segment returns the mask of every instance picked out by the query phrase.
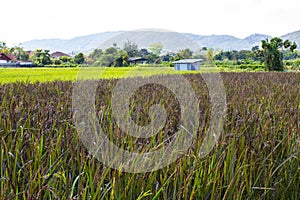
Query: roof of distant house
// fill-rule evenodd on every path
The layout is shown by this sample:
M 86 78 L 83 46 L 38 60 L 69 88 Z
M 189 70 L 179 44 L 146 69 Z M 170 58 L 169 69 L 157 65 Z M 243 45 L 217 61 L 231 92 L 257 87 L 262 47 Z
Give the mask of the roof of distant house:
M 57 51 L 57 52 L 52 53 L 51 56 L 53 58 L 59 58 L 63 56 L 70 57 L 71 57 L 71 56 L 62 52 Z
M 147 59 L 140 57 L 131 57 L 127 60 L 130 62 L 138 61 L 142 61 L 147 60 Z
M 0 53 L 0 60 L 6 60 L 7 61 L 16 60 L 15 56 L 3 53 Z
M 172 62 L 175 64 L 193 64 L 194 63 L 203 61 L 205 59 L 184 59 L 176 61 Z

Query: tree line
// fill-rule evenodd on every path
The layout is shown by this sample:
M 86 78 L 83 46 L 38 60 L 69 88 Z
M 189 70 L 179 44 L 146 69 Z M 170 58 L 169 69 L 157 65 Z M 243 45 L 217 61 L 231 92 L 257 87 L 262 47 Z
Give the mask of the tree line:
M 163 64 L 167 66 L 172 66 L 172 62 L 182 59 L 198 58 L 205 60 L 206 65 L 213 65 L 218 62 L 221 65 L 229 61 L 236 65 L 243 64 L 251 64 L 255 63 L 264 64 L 266 70 L 275 71 L 284 71 L 284 64 L 283 60 L 294 60 L 300 58 L 300 52 L 296 50 L 297 44 L 288 40 L 283 41 L 281 38 L 275 37 L 269 40 L 267 39 L 261 41 L 261 47 L 257 46 L 253 47 L 251 50 L 242 50 L 238 51 L 234 50 L 230 51 L 222 51 L 214 52 L 214 50 L 204 47 L 196 51 L 193 51 L 188 48 L 180 50 L 175 53 L 173 52 L 163 51 L 163 46 L 160 42 L 151 44 L 148 48 L 143 48 L 139 49 L 137 44 L 128 40 L 124 44 L 122 48 L 115 43 L 110 47 L 106 49 L 96 49 L 86 56 L 82 53 L 79 53 L 72 57 L 63 56 L 55 59 L 51 57 L 49 50 L 37 49 L 32 56 L 21 47 L 16 47 L 8 48 L 5 42 L 0 42 L 0 52 L 14 55 L 19 60 L 32 60 L 36 66 L 55 65 L 76 66 L 79 64 L 84 64 L 107 67 L 120 67 L 129 66 L 137 63 L 132 63 L 131 58 L 143 58 L 143 63 L 154 64 Z

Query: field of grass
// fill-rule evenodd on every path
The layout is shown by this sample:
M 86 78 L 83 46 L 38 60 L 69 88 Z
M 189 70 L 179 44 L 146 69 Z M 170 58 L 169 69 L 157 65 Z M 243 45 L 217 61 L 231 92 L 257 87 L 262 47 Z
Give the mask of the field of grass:
M 227 110 L 224 119 L 224 130 L 215 148 L 204 158 L 198 157 L 200 148 L 211 118 L 209 94 L 204 81 L 200 74 L 190 74 L 184 75 L 192 86 L 199 100 L 200 120 L 197 135 L 188 151 L 174 163 L 159 170 L 145 173 L 126 173 L 107 167 L 93 157 L 80 140 L 74 124 L 72 105 L 73 82 L 69 81 L 37 82 L 32 84 L 19 82 L 3 84 L 0 88 L 0 199 L 131 199 L 273 199 L 300 199 L 300 193 L 300 92 L 300 73 L 221 73 L 227 94 Z M 147 114 L 150 106 L 160 102 L 167 111 L 168 116 L 164 127 L 158 134 L 146 139 L 137 139 L 121 131 L 112 116 L 111 93 L 118 79 L 102 79 L 98 83 L 95 105 L 97 117 L 110 140 L 120 147 L 141 152 L 148 150 L 166 147 L 178 129 L 180 122 L 180 106 L 172 93 L 154 84 L 140 89 L 131 99 L 132 116 L 138 123 L 147 124 L 149 118 Z M 51 80 L 52 74 L 48 72 L 49 78 L 42 79 L 34 78 L 33 73 L 28 71 L 29 79 L 24 74 L 24 81 Z M 76 74 L 76 69 L 61 69 L 60 78 L 67 72 Z M 159 78 L 174 77 L 179 75 L 164 75 Z M 7 74 L 1 78 L 9 82 Z M 138 77 L 131 80 L 137 81 L 145 78 Z M 73 74 L 66 79 L 74 80 Z
M 37 81 L 42 82 L 49 82 L 58 80 L 67 81 L 72 81 L 76 80 L 77 75 L 80 70 L 80 68 L 0 68 L 0 84 L 6 83 L 10 83 L 18 81 L 25 82 L 30 82 L 32 83 Z M 171 67 L 128 67 L 116 68 L 98 67 L 100 68 L 92 67 L 87 68 L 81 68 L 85 72 L 83 73 L 87 73 L 89 77 L 110 79 L 113 78 L 121 78 L 131 71 L 135 72 L 130 76 L 148 76 L 160 74 L 172 74 L 195 73 L 202 73 L 222 71 L 241 71 L 243 70 L 231 69 L 220 69 L 209 67 L 202 68 L 200 72 L 198 71 L 194 71 L 180 72 L 176 71 Z

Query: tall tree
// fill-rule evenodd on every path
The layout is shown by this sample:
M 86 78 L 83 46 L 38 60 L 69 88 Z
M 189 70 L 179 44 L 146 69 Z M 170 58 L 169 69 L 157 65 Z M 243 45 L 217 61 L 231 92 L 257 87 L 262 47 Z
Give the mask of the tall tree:
M 163 46 L 159 41 L 158 43 L 154 43 L 149 46 L 149 51 L 157 56 L 160 56 L 161 52 L 163 48 Z
M 212 49 L 208 49 L 206 55 L 206 60 L 207 64 L 212 66 L 214 63 L 214 54 Z
M 128 39 L 127 41 L 124 45 L 123 51 L 124 49 L 127 53 L 129 57 L 134 57 L 138 56 L 139 51 L 138 49 L 138 45 L 136 43 L 132 42 L 131 43 Z
M 31 58 L 31 60 L 33 60 L 35 64 L 35 65 L 42 66 L 49 64 L 51 64 L 52 63 L 50 53 L 49 55 L 49 50 L 47 50 L 37 49 L 34 54 Z
M 15 46 L 17 47 L 10 48 L 9 53 L 15 56 L 17 60 L 21 60 L 25 61 L 29 59 L 29 55 L 28 52 L 24 51 L 25 50 L 21 47 Z
M 295 42 L 291 43 L 289 40 L 283 41 L 281 38 L 275 37 L 269 41 L 268 39 L 264 40 L 262 40 L 262 46 L 265 60 L 265 66 L 267 70 L 272 71 L 282 71 L 284 70 L 283 59 L 283 54 L 282 52 L 285 47 L 285 49 L 289 49 L 293 52 L 297 47 L 296 43 Z
M 178 52 L 175 57 L 175 60 L 185 59 L 189 59 L 191 58 L 193 54 L 191 50 L 187 48 L 186 49 L 180 50 Z
M 93 59 L 91 60 L 94 62 L 101 57 L 103 53 L 102 49 L 95 49 L 94 51 L 93 49 L 93 53 L 92 51 L 88 56 L 89 59 Z
M 9 49 L 4 41 L 0 41 L 0 52 L 3 53 L 9 53 Z
M 84 55 L 83 53 L 78 53 L 76 56 L 75 54 L 74 61 L 76 64 L 83 64 L 85 60 Z

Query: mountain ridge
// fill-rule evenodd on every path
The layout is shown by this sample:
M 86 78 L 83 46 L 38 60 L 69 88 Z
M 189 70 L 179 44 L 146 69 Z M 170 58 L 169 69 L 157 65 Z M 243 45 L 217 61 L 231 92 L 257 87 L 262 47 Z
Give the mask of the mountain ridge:
M 130 41 L 136 43 L 139 48 L 148 48 L 152 43 L 161 42 L 165 50 L 175 52 L 181 49 L 188 48 L 192 50 L 197 50 L 203 47 L 212 48 L 216 50 L 249 50 L 255 46 L 260 45 L 261 40 L 271 38 L 272 36 L 256 33 L 250 35 L 242 39 L 231 35 L 201 35 L 190 33 L 180 33 L 176 32 L 143 30 L 144 31 L 117 31 L 105 32 L 81 36 L 68 39 L 58 39 L 60 38 L 32 40 L 22 43 L 22 47 L 27 50 L 34 50 L 38 48 L 47 49 L 52 52 L 57 51 L 61 51 L 73 55 L 79 52 L 82 52 L 87 54 L 97 48 L 105 49 L 116 43 L 121 49 L 126 41 Z M 297 43 L 299 49 L 300 41 L 300 30 L 280 36 L 284 39 L 288 39 Z

